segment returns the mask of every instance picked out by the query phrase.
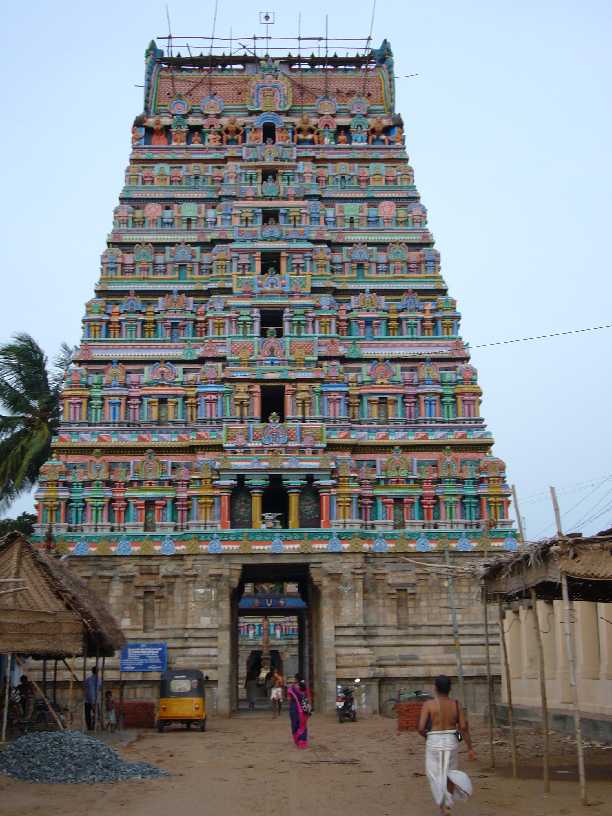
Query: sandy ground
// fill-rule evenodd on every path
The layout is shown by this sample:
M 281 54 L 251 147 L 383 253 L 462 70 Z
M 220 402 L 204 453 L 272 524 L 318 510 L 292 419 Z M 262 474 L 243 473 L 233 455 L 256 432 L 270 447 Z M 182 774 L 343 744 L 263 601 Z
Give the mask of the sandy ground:
M 221 814 L 225 816 L 314 816 L 428 816 L 436 813 L 423 772 L 423 742 L 416 734 L 396 734 L 396 721 L 377 717 L 340 725 L 335 720 L 317 715 L 311 719 L 311 748 L 300 752 L 292 746 L 286 715 L 274 721 L 266 712 L 232 718 L 211 720 L 206 734 L 176 730 L 160 734 L 148 731 L 122 750 L 127 758 L 152 762 L 168 769 L 172 775 L 166 779 L 91 786 L 36 785 L 0 777 L 0 816 L 108 816 L 122 813 L 131 816 L 191 816 L 195 814 Z M 473 726 L 479 760 L 469 764 L 464 753 L 459 764 L 472 775 L 476 795 L 468 802 L 456 805 L 459 816 L 553 816 L 586 812 L 579 803 L 577 784 L 571 780 L 572 747 L 567 740 L 556 739 L 552 794 L 544 796 L 539 778 L 508 778 L 508 749 L 501 731 L 497 736 L 497 771 L 490 770 L 484 729 Z M 612 815 L 612 751 L 589 751 L 589 762 L 596 766 L 599 780 L 589 783 L 590 812 L 602 816 Z M 524 731 L 519 739 L 526 777 L 538 773 L 532 761 L 539 740 L 532 732 Z

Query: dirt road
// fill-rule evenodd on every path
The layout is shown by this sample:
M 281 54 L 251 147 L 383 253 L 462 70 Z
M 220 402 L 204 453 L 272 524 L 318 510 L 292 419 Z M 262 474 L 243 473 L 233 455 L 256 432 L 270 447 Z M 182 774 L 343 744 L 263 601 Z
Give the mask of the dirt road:
M 436 813 L 423 772 L 423 741 L 414 734 L 396 735 L 394 720 L 375 718 L 340 725 L 333 720 L 315 715 L 311 722 L 311 748 L 300 752 L 292 746 L 286 716 L 274 721 L 268 714 L 211 720 L 207 733 L 179 731 L 147 733 L 123 751 L 129 759 L 150 761 L 171 771 L 169 779 L 127 782 L 113 785 L 69 786 L 34 785 L 0 777 L 0 816 L 117 816 L 197 816 L 204 813 L 220 816 L 425 816 Z M 457 806 L 457 813 L 467 816 L 551 816 L 583 813 L 574 781 L 554 781 L 552 795 L 544 797 L 539 779 L 513 780 L 486 769 L 485 746 L 476 744 L 483 759 L 469 765 L 462 755 L 461 766 L 471 774 L 476 792 L 471 801 Z M 597 805 L 588 812 L 608 816 L 612 785 L 604 780 L 590 784 L 590 797 Z

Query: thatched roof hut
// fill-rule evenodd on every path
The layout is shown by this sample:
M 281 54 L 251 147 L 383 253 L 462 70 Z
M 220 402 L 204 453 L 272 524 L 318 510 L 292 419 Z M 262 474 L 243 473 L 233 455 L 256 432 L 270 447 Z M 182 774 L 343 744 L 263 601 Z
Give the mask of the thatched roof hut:
M 490 599 L 495 597 L 508 599 L 526 596 L 533 587 L 539 599 L 553 600 L 561 597 L 561 574 L 567 575 L 569 595 L 572 599 L 605 603 L 612 602 L 612 531 L 606 531 L 595 536 L 584 538 L 580 536 L 563 536 L 532 544 L 509 556 L 502 556 L 490 562 L 484 569 L 483 578 L 486 590 Z
M 10 652 L 48 657 L 73 655 L 110 656 L 124 644 L 125 639 L 107 604 L 70 570 L 67 564 L 36 549 L 21 533 L 11 532 L 0 541 L 0 654 Z

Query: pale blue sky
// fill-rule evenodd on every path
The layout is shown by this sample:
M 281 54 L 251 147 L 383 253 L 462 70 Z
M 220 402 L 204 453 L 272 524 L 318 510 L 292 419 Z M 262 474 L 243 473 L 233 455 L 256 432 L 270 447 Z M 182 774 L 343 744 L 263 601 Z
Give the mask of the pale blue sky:
M 612 322 L 609 235 L 611 228 L 610 189 L 612 185 L 610 79 L 612 74 L 611 5 L 605 2 L 449 2 L 407 3 L 400 0 L 378 1 L 373 43 L 390 38 L 398 75 L 418 73 L 417 78 L 397 80 L 397 105 L 405 120 L 408 150 L 442 258 L 443 273 L 463 315 L 463 336 L 473 344 Z M 76 3 L 31 1 L 27 4 L 12 3 L 3 13 L 4 126 L 0 134 L 4 187 L 1 208 L 4 296 L 0 302 L 0 342 L 16 331 L 28 331 L 52 354 L 62 341 L 78 343 L 85 300 L 90 299 L 128 158 L 132 117 L 141 111 L 143 52 L 152 36 L 166 34 L 165 3 Z M 507 461 L 509 480 L 517 485 L 530 538 L 553 532 L 547 485 L 557 484 L 567 530 L 586 516 L 604 513 L 583 528 L 587 532 L 612 525 L 612 472 L 610 429 L 612 329 L 546 341 L 473 350 L 485 394 L 484 414 L 497 440 L 495 453 Z M 302 34 L 322 34 L 328 12 L 330 36 L 367 36 L 372 4 L 343 0 L 330 5 L 311 0 L 302 7 Z M 264 6 L 220 0 L 217 34 L 259 34 L 258 10 L 276 11 L 276 35 L 296 34 L 299 4 Z M 210 34 L 214 4 L 172 0 L 169 4 L 175 34 Z M 10 512 L 31 508 L 31 500 L 22 500 Z

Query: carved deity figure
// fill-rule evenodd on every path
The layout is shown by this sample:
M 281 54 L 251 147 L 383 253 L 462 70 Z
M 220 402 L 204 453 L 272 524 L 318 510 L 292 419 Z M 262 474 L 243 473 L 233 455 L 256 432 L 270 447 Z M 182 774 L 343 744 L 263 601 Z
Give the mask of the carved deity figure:
M 262 140 L 262 128 L 253 128 L 248 132 L 247 141 L 250 144 L 261 144 Z
M 384 132 L 384 126 L 382 121 L 378 116 L 370 126 L 368 132 L 368 143 L 373 144 L 388 144 L 388 138 Z
M 303 115 L 295 130 L 295 136 L 294 138 L 297 145 L 309 145 L 315 143 L 315 129 L 307 115 Z
M 207 134 L 206 140 L 207 144 L 215 146 L 222 144 L 222 138 L 220 134 L 217 130 L 210 130 Z
M 146 453 L 141 465 L 141 472 L 143 480 L 150 481 L 158 479 L 161 472 L 161 466 L 155 455 L 155 453 L 151 448 Z
M 158 146 L 164 145 L 168 145 L 168 137 L 166 131 L 165 126 L 162 125 L 160 118 L 155 118 L 153 125 L 153 130 L 151 140 L 151 144 Z
M 349 143 L 348 136 L 345 130 L 341 128 L 338 132 L 337 137 L 337 144 L 340 144 L 345 145 Z
M 199 130 L 195 130 L 192 135 L 191 140 L 191 144 L 194 145 L 198 145 L 196 146 L 202 145 L 201 131 Z
M 231 145 L 240 144 L 242 140 L 243 128 L 238 123 L 235 117 L 230 117 L 226 125 L 223 130 L 223 140 L 224 144 Z

